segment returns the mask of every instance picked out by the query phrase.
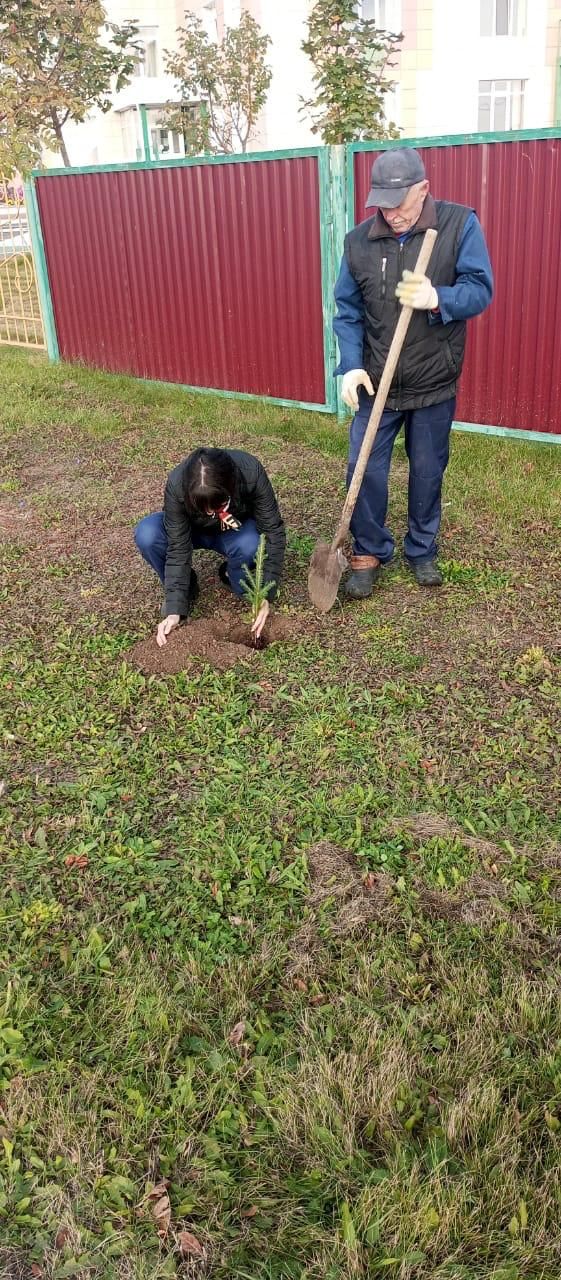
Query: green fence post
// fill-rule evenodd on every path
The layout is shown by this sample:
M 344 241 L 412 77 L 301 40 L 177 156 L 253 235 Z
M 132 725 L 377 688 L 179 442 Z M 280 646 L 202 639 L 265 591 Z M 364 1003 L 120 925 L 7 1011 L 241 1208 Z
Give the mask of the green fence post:
M 331 293 L 331 316 L 330 321 L 331 329 L 335 308 L 333 289 L 339 270 L 347 227 L 348 212 L 347 205 L 347 183 L 346 179 L 348 160 L 348 148 L 344 145 L 330 146 L 330 162 L 333 218 L 332 223 L 332 270 Z M 349 410 L 341 398 L 341 378 L 334 379 L 335 385 L 337 415 L 340 421 L 349 417 Z M 337 345 L 334 339 L 335 359 L 335 368 L 338 354 Z
M 151 158 L 150 138 L 148 120 L 147 108 L 145 104 L 139 104 L 138 108 L 140 115 L 144 153 L 144 159 L 146 162 L 150 162 L 152 157 Z
M 335 381 L 333 374 L 336 358 L 335 344 L 332 326 L 333 308 L 332 298 L 333 290 L 333 255 L 332 251 L 333 231 L 333 193 L 329 151 L 328 147 L 322 147 L 318 152 L 319 202 L 319 217 L 323 326 L 325 400 L 330 411 L 335 413 L 337 406 Z
M 320 204 L 320 229 L 322 272 L 322 293 L 325 367 L 325 393 L 327 406 L 342 419 L 349 414 L 340 399 L 339 380 L 333 376 L 337 361 L 337 348 L 333 327 L 333 320 L 335 312 L 334 285 L 337 278 L 345 233 L 345 146 L 330 146 L 321 148 L 319 156 Z
M 53 305 L 44 244 L 37 195 L 35 179 L 28 179 L 25 184 L 25 205 L 27 213 L 40 307 L 47 351 L 50 360 L 59 361 L 60 357 Z

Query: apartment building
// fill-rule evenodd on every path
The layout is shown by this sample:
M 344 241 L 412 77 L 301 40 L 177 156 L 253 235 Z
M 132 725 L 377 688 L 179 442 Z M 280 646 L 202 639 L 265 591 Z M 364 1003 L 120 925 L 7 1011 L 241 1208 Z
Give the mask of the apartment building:
M 362 13 L 387 29 L 404 32 L 402 44 L 392 73 L 398 85 L 388 97 L 388 114 L 408 137 L 545 127 L 561 122 L 560 56 L 561 4 L 548 0 L 362 0 Z M 312 91 L 311 64 L 301 49 L 312 0 L 175 0 L 105 0 L 110 21 L 120 22 L 133 17 L 139 24 L 143 51 L 130 84 L 114 98 L 113 108 L 108 114 L 95 113 L 82 125 L 65 129 L 72 164 L 116 163 L 152 156 L 170 157 L 183 155 L 182 136 L 162 127 L 162 105 L 178 99 L 175 84 L 165 72 L 165 51 L 174 49 L 186 8 L 198 14 L 212 39 L 220 40 L 225 27 L 238 24 L 242 8 L 249 10 L 272 40 L 269 55 L 274 80 L 251 149 L 301 148 L 316 140 L 301 102 Z M 61 163 L 57 157 L 50 155 L 49 164 Z

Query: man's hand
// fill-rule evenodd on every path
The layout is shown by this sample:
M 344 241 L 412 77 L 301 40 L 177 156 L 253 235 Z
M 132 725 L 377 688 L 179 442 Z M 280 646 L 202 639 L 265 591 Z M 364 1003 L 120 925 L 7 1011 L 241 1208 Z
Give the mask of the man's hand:
M 260 637 L 270 612 L 270 604 L 266 599 L 260 609 L 256 619 L 251 628 L 252 633 L 258 638 Z
M 180 619 L 180 615 L 174 614 L 169 614 L 158 626 L 156 639 L 159 647 L 165 646 L 167 642 L 167 637 L 171 631 L 179 625 Z
M 404 270 L 402 278 L 398 284 L 396 291 L 396 295 L 402 305 L 411 307 L 415 309 L 431 311 L 438 309 L 438 293 L 427 276 Z
M 358 388 L 363 385 L 370 396 L 374 396 L 374 390 L 368 373 L 362 369 L 357 369 L 346 372 L 343 377 L 341 389 L 341 395 L 344 402 L 350 408 L 356 412 L 359 406 L 358 397 Z

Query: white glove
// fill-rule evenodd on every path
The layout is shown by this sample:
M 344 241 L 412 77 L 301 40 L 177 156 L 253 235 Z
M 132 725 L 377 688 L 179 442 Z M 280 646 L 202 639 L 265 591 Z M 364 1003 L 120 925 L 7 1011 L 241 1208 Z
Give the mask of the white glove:
M 170 614 L 162 621 L 158 625 L 156 640 L 159 647 L 163 647 L 167 642 L 167 637 L 169 633 L 179 625 L 180 619 L 180 615 L 174 614 Z
M 438 295 L 429 278 L 421 274 L 416 274 L 408 270 L 404 270 L 402 278 L 398 284 L 396 294 L 401 304 L 420 310 L 438 310 Z
M 359 406 L 358 397 L 358 389 L 360 385 L 364 386 L 369 395 L 374 395 L 374 390 L 369 376 L 364 369 L 354 369 L 346 373 L 343 377 L 341 389 L 341 395 L 344 402 L 350 408 L 357 412 Z

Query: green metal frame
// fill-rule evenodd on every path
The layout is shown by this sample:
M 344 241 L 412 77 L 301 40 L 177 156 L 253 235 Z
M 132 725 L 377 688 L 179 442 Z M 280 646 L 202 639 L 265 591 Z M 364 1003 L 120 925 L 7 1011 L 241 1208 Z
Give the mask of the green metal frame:
M 545 432 L 539 432 L 505 427 L 455 421 L 452 425 L 453 431 L 503 438 L 515 441 L 521 441 L 540 444 L 561 445 L 561 436 Z
M 324 148 L 317 146 L 298 149 L 287 149 L 275 151 L 250 152 L 231 155 L 207 155 L 195 157 L 175 157 L 167 159 L 136 161 L 119 164 L 96 165 L 68 168 L 35 169 L 32 174 L 33 177 L 42 179 L 53 176 L 64 176 L 70 178 L 77 175 L 110 172 L 119 172 L 176 167 L 190 167 L 216 165 L 252 163 L 258 161 L 298 158 L 317 157 Z
M 138 108 L 140 116 L 144 153 L 144 161 L 136 162 L 140 164 L 144 163 L 149 164 L 151 161 L 151 152 L 149 126 L 148 121 L 147 106 L 140 103 Z
M 313 411 L 333 415 L 333 407 L 329 404 L 290 400 L 270 396 L 211 388 L 147 378 L 138 378 L 134 375 L 130 375 L 137 381 L 149 386 L 164 388 L 234 400 L 242 400 L 307 411 Z
M 58 341 L 43 237 L 35 181 L 31 179 L 25 182 L 25 204 L 28 220 L 41 314 L 48 356 L 51 361 L 58 361 L 60 357 Z
M 321 148 L 318 155 L 318 167 L 320 202 L 320 233 L 322 276 L 322 297 L 324 349 L 325 390 L 326 404 L 333 413 L 338 411 L 338 385 L 333 373 L 337 360 L 337 353 L 333 322 L 335 312 L 334 295 L 334 284 L 337 272 L 337 252 L 345 232 L 344 211 L 344 184 L 345 164 L 344 147 Z

